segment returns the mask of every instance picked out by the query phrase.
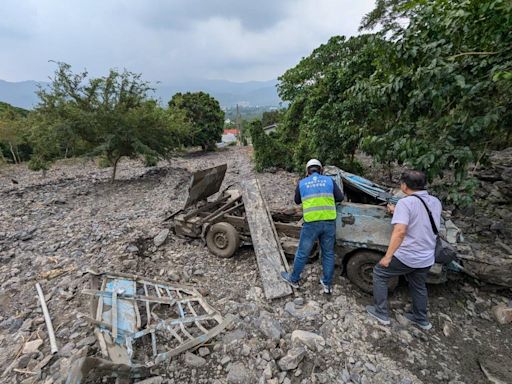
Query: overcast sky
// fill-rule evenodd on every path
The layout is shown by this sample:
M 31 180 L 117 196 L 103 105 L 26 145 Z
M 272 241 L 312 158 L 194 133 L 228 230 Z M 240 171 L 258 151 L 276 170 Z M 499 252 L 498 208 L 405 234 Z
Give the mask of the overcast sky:
M 109 68 L 126 68 L 131 71 L 141 73 L 146 80 L 170 82 L 185 78 L 202 78 L 241 81 L 274 79 L 333 35 L 354 35 L 363 15 L 373 8 L 374 0 L 262 0 L 254 1 L 232 0 L 0 0 L 0 79 L 11 81 L 34 80 L 47 80 L 57 66 L 48 60 L 63 61 L 72 65 L 75 72 L 86 67 L 93 76 L 105 75 Z

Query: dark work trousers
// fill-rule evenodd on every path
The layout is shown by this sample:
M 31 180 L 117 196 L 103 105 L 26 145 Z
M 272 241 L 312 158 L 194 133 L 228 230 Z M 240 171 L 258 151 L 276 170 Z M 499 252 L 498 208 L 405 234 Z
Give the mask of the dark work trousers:
M 404 276 L 408 282 L 410 294 L 412 298 L 412 307 L 415 320 L 421 322 L 428 322 L 427 311 L 428 298 L 426 284 L 427 275 L 430 267 L 422 268 L 411 268 L 403 263 L 395 257 L 393 257 L 388 267 L 383 267 L 378 264 L 374 267 L 373 274 L 373 287 L 374 305 L 377 313 L 389 319 L 388 308 L 388 282 L 390 278 L 398 276 Z

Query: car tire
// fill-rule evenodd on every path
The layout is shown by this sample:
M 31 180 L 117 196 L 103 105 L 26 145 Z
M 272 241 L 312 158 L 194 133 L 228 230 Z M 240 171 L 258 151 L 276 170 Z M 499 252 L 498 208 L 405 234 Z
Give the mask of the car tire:
M 365 250 L 361 250 L 355 252 L 349 259 L 346 266 L 347 276 L 350 281 L 364 292 L 372 294 L 373 290 L 373 268 L 383 256 L 383 254 L 375 251 Z M 388 284 L 388 288 L 391 293 L 397 286 L 399 281 L 399 277 L 394 277 L 389 280 Z
M 220 222 L 212 225 L 208 231 L 206 238 L 206 244 L 211 253 L 222 258 L 231 258 L 240 245 L 240 236 L 237 230 L 230 224 L 226 222 Z

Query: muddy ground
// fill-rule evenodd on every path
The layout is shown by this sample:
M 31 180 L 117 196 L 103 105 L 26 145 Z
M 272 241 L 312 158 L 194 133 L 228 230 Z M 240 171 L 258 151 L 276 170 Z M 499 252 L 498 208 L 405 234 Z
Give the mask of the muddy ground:
M 82 295 L 81 290 L 89 287 L 88 268 L 128 272 L 172 282 L 178 281 L 199 288 L 208 302 L 223 314 L 233 313 L 237 320 L 228 330 L 209 342 L 200 359 L 183 355 L 153 370 L 154 383 L 487 383 L 480 363 L 507 383 L 512 361 L 512 325 L 498 325 L 491 313 L 491 306 L 507 302 L 512 297 L 510 291 L 489 286 L 457 274 L 452 274 L 447 284 L 429 287 L 430 311 L 433 330 L 422 331 L 404 322 L 401 315 L 408 305 L 407 287 L 401 285 L 391 297 L 393 320 L 391 327 L 380 326 L 366 316 L 364 306 L 371 302 L 371 297 L 359 291 L 337 272 L 333 296 L 323 296 L 319 284 L 320 266 L 317 260 L 307 267 L 301 289 L 294 296 L 269 302 L 264 299 L 254 253 L 250 247 L 241 248 L 232 259 L 221 259 L 212 255 L 201 241 L 183 239 L 171 234 L 163 246 L 155 247 L 152 239 L 169 225 L 161 220 L 183 206 L 191 172 L 227 162 L 228 170 L 224 184 L 228 185 L 254 175 L 250 161 L 250 149 L 231 148 L 215 153 L 186 155 L 147 169 L 135 161 L 127 160 L 120 164 L 117 182 L 109 183 L 110 169 L 100 169 L 92 162 L 77 160 L 58 163 L 45 178 L 20 166 L 2 168 L 0 176 L 0 358 L 1 383 L 63 383 L 76 356 L 99 354 L 91 326 L 81 317 L 89 312 L 89 297 Z M 293 191 L 299 175 L 279 172 L 257 174 L 270 208 L 292 207 Z M 50 354 L 50 347 L 34 284 L 41 282 L 52 317 L 60 350 L 38 371 L 38 364 Z M 305 347 L 290 340 L 295 330 L 311 331 L 321 336 L 317 347 Z M 33 351 L 22 351 L 26 341 L 39 339 L 44 343 Z M 92 379 L 87 382 L 114 382 L 114 379 Z M 309 316 L 300 316 L 302 307 L 309 309 Z M 283 362 L 283 356 L 290 364 L 287 368 Z

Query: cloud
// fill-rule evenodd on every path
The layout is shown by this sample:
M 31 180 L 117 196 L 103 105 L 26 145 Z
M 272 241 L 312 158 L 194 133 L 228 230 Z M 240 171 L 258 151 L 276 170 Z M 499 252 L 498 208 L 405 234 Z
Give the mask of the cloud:
M 237 20 L 241 23 L 242 27 L 252 30 L 260 30 L 270 28 L 285 16 L 287 8 L 290 4 L 293 4 L 293 0 L 282 0 L 278 1 L 274 0 L 247 1 L 233 0 L 190 0 L 186 1 L 176 0 L 154 0 L 149 7 L 146 3 L 140 3 L 138 10 L 139 19 L 149 28 L 168 29 L 185 29 L 189 28 L 198 22 L 202 22 L 215 18 L 220 18 L 228 20 Z
M 237 81 L 273 79 L 294 65 L 304 56 L 336 34 L 352 35 L 356 33 L 361 17 L 372 9 L 374 0 L 290 0 L 247 2 L 238 0 L 154 0 L 150 2 L 115 0 L 64 1 L 56 0 L 2 0 L 1 10 L 5 16 L 0 23 L 0 40 L 4 57 L 0 62 L 0 78 L 8 80 L 45 79 L 54 72 L 55 66 L 47 60 L 56 60 L 70 63 L 76 71 L 87 68 L 93 76 L 103 75 L 112 67 L 123 68 L 142 73 L 145 79 L 169 82 L 187 78 L 217 78 Z

